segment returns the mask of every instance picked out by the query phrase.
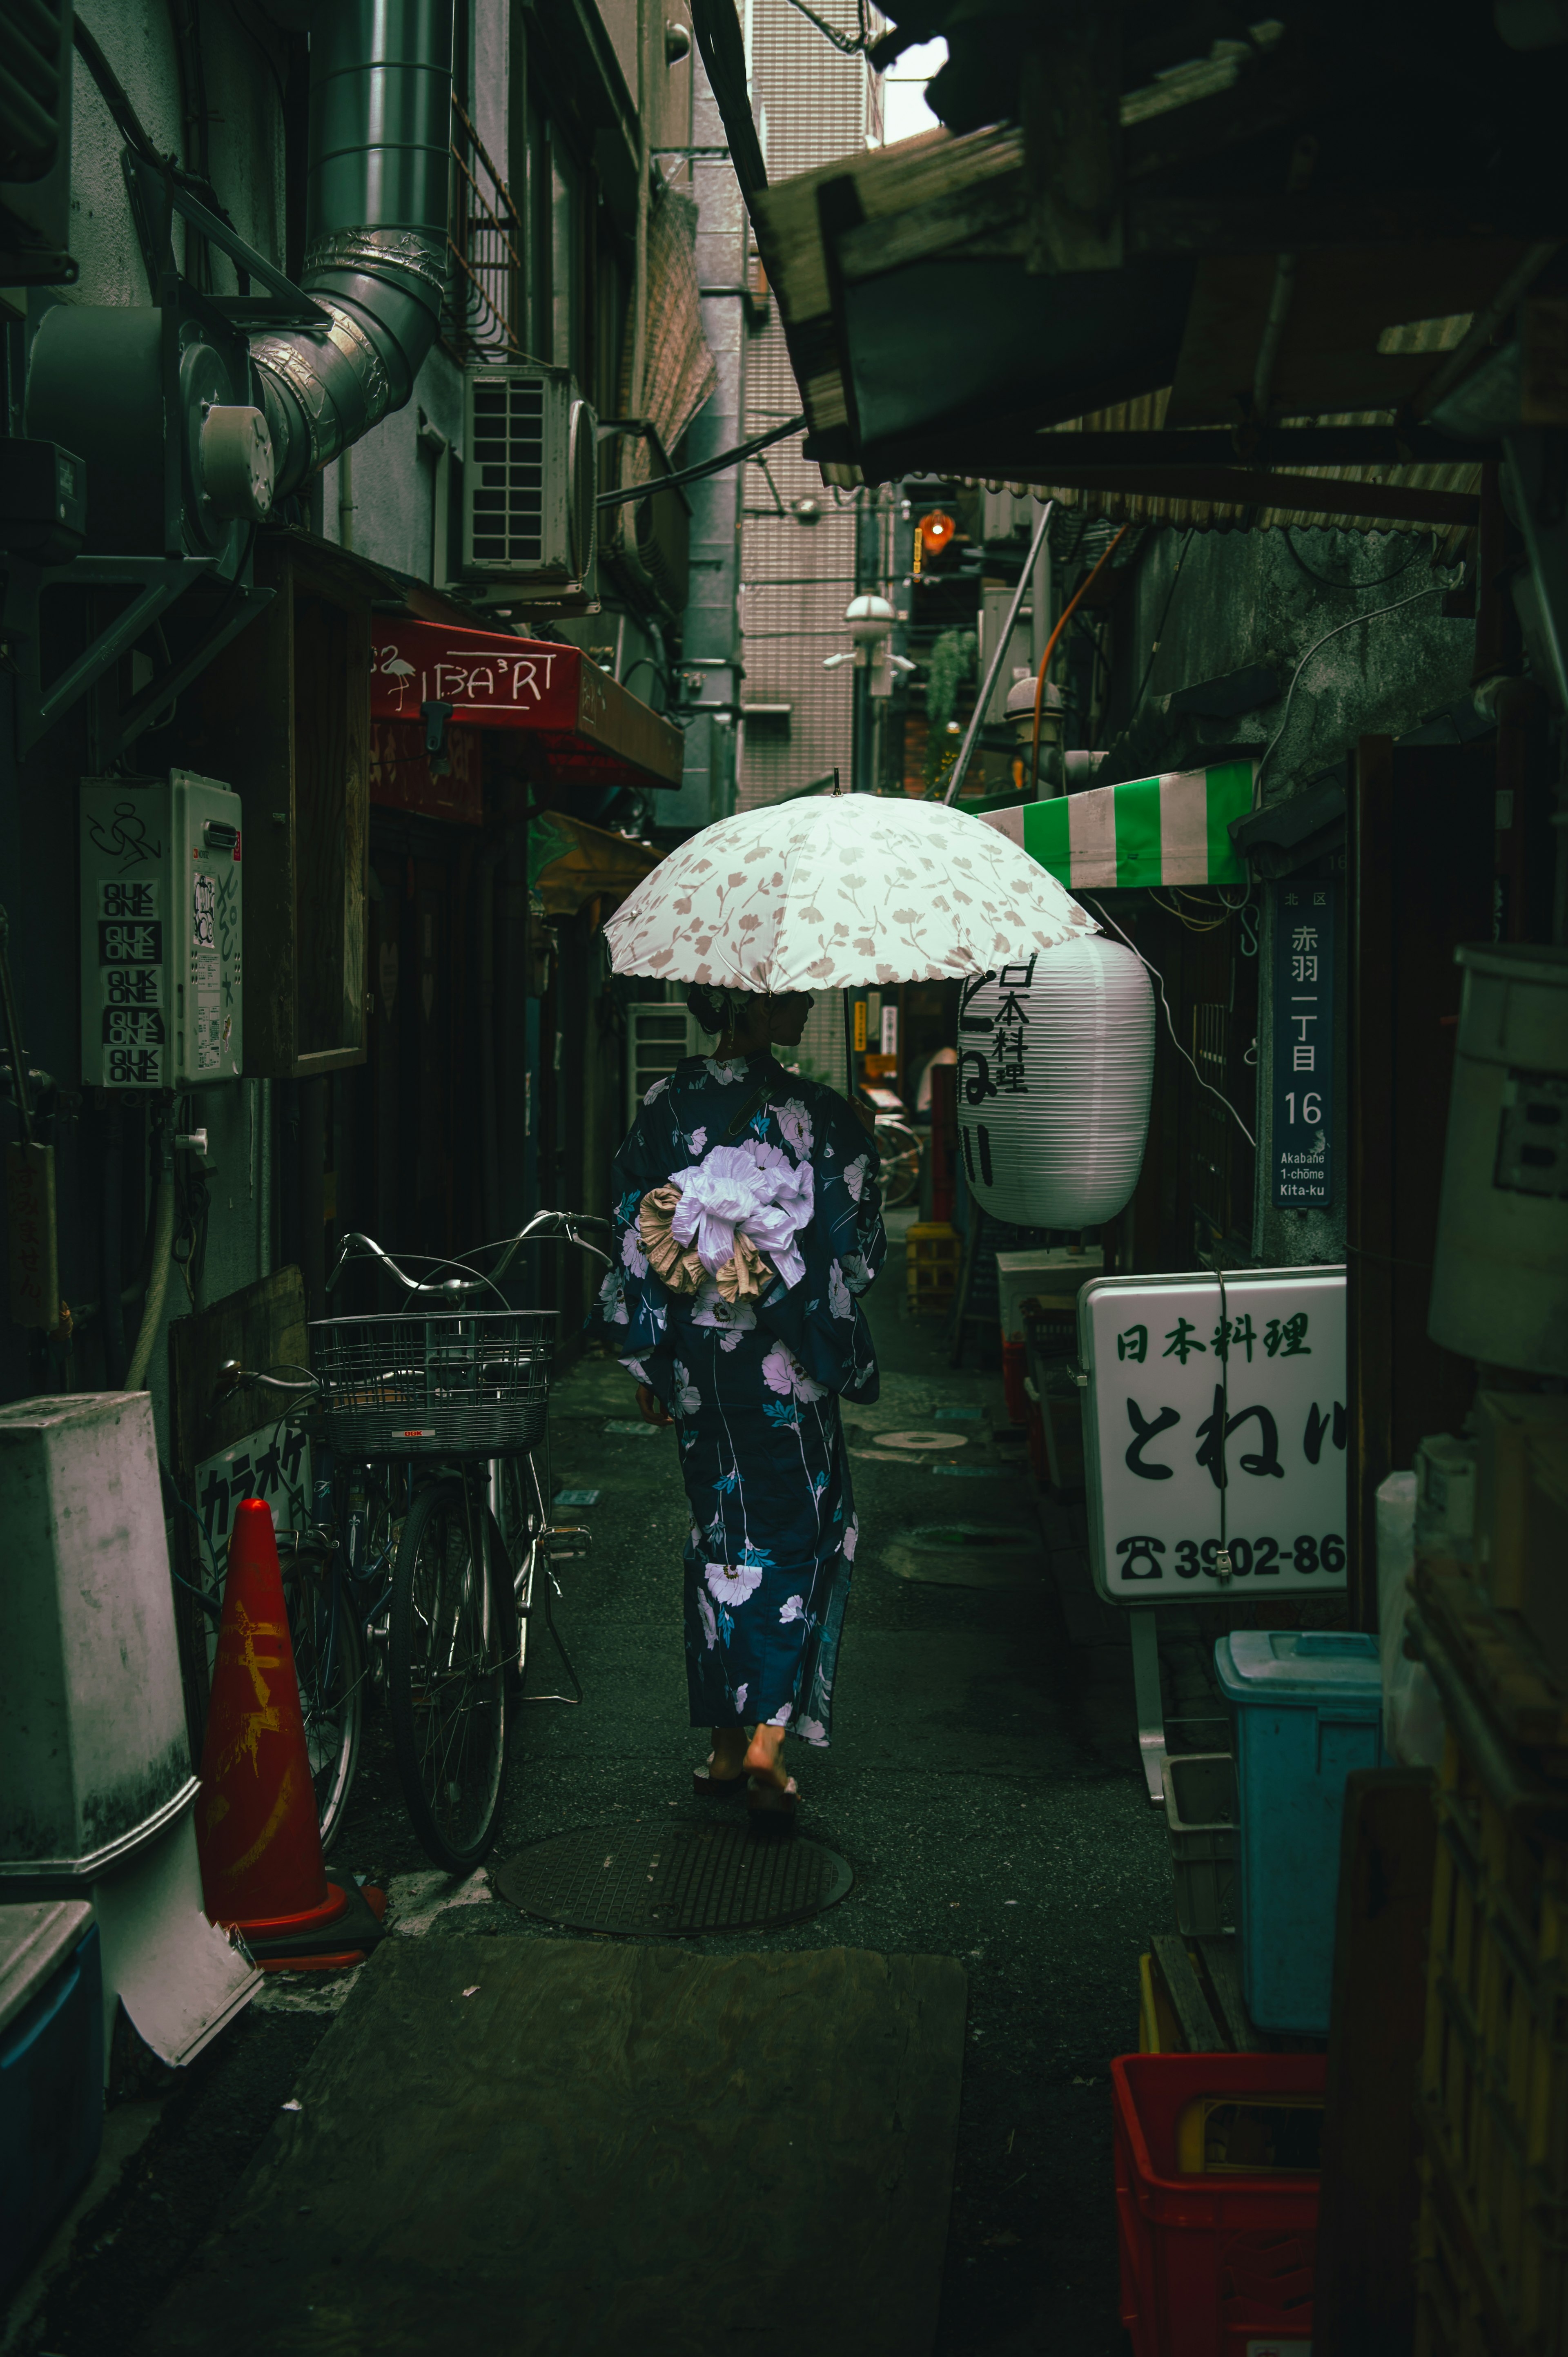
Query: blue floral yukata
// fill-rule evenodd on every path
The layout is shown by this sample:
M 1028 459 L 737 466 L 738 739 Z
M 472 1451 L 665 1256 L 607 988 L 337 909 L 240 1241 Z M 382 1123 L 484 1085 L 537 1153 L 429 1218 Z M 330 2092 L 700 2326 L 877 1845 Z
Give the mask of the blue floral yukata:
M 855 1297 L 870 1286 L 885 1255 L 876 1151 L 843 1098 L 760 1055 L 725 1061 L 691 1057 L 650 1090 L 617 1159 L 616 1254 L 590 1322 L 633 1375 L 650 1385 L 674 1419 L 693 1527 L 685 1554 L 685 1635 L 692 1725 L 716 1727 L 768 1722 L 820 1746 L 829 1739 L 833 1677 L 857 1533 L 840 1419 L 840 1398 L 874 1402 L 879 1379 L 868 1329 Z M 693 1171 L 720 1148 L 733 1157 L 740 1147 L 778 1191 L 809 1194 L 812 1211 L 784 1258 L 802 1275 L 787 1284 L 783 1271 L 755 1300 L 726 1300 L 712 1279 L 693 1296 L 671 1292 L 650 1268 L 637 1222 L 642 1196 Z

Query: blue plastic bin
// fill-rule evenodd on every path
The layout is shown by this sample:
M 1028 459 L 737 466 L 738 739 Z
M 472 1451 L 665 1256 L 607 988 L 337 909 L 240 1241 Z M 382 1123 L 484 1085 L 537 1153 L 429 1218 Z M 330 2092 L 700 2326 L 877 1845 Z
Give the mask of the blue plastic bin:
M 1328 2027 L 1344 1786 L 1351 1770 L 1381 1765 L 1381 1674 L 1376 1638 L 1350 1631 L 1236 1631 L 1216 1642 L 1219 1682 L 1233 1708 L 1238 1792 L 1238 1926 L 1246 2003 L 1254 2024 L 1273 2032 L 1326 2037 Z
M 7 2291 L 89 2176 L 101 2147 L 103 2109 L 103 2012 L 99 1935 L 89 1903 L 77 1900 L 0 1905 L 0 2298 Z

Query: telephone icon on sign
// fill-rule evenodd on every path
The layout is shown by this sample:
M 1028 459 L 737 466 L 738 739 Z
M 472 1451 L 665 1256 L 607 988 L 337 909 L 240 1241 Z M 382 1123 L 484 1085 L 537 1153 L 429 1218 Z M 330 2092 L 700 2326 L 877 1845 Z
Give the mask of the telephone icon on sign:
M 1163 1570 L 1154 1557 L 1165 1552 L 1165 1543 L 1154 1536 L 1131 1536 L 1118 1542 L 1116 1555 L 1126 1557 L 1121 1576 L 1126 1580 L 1156 1580 L 1163 1577 Z M 1146 1564 L 1146 1568 L 1139 1568 L 1140 1564 Z

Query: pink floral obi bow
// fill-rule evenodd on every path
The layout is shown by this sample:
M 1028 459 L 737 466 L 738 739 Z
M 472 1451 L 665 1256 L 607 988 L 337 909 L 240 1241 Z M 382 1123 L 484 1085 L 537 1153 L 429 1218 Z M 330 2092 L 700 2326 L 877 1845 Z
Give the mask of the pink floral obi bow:
M 792 1287 L 805 1274 L 804 1262 L 793 1240 L 812 1218 L 813 1179 L 810 1163 L 797 1165 L 778 1146 L 749 1139 L 736 1147 L 721 1146 L 641 1198 L 637 1227 L 652 1269 L 673 1293 L 694 1296 L 712 1279 L 725 1301 L 756 1298 L 778 1277 Z

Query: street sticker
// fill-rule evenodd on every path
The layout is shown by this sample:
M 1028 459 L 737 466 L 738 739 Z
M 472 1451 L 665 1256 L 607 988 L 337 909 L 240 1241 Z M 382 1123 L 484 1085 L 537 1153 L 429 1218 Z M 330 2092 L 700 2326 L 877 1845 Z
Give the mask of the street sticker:
M 1079 1293 L 1079 1349 L 1090 1380 L 1084 1397 L 1085 1452 L 1092 1568 L 1099 1591 L 1113 1603 L 1153 1604 L 1219 1589 L 1233 1597 L 1335 1592 L 1347 1587 L 1347 1373 L 1344 1267 L 1299 1267 L 1245 1272 L 1091 1279 Z
M 555 1494 L 553 1501 L 556 1506 L 590 1507 L 597 1503 L 602 1494 L 600 1489 L 561 1489 Z
M 604 1426 L 605 1433 L 640 1437 L 652 1437 L 662 1427 L 639 1421 L 610 1420 Z

